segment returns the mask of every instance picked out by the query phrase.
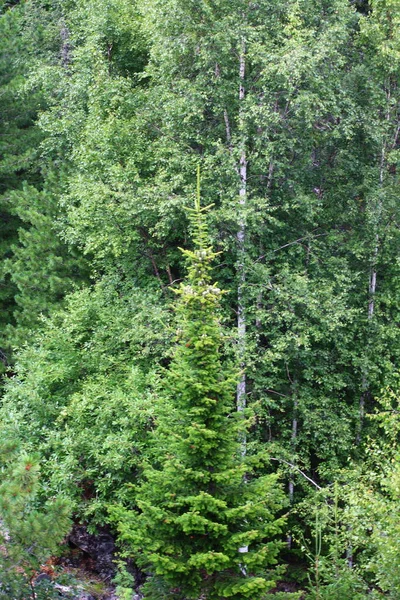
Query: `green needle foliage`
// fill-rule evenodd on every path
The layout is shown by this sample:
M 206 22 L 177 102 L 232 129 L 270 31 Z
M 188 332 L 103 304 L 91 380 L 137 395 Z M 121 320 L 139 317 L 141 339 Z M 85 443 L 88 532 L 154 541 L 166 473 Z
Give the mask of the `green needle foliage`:
M 1 475 L 0 496 L 0 600 L 49 600 L 57 594 L 39 583 L 33 583 L 40 570 L 40 566 L 51 556 L 59 551 L 59 545 L 71 526 L 69 503 L 62 498 L 50 499 L 43 508 L 39 504 L 39 478 L 40 470 L 36 457 L 18 451 L 13 443 L 3 442 L 0 448 L 0 471 Z
M 284 519 L 275 515 L 283 505 L 283 495 L 275 475 L 253 478 L 252 468 L 242 455 L 241 438 L 246 421 L 233 411 L 236 371 L 224 362 L 221 349 L 223 339 L 218 317 L 220 299 L 223 292 L 211 278 L 211 264 L 216 255 L 210 246 L 205 218 L 206 208 L 200 208 L 199 185 L 195 208 L 187 210 L 193 231 L 194 251 L 182 250 L 189 263 L 187 279 L 177 291 L 180 297 L 177 309 L 179 336 L 171 365 L 165 379 L 165 390 L 172 408 L 164 410 L 154 435 L 160 450 L 160 464 L 145 468 L 145 480 L 136 494 L 140 514 L 121 509 L 114 511 L 114 517 L 119 515 L 121 536 L 135 556 L 135 560 L 151 574 L 145 589 L 146 598 L 207 598 L 260 599 L 273 587 L 273 575 L 265 570 L 274 564 L 281 544 L 276 539 Z

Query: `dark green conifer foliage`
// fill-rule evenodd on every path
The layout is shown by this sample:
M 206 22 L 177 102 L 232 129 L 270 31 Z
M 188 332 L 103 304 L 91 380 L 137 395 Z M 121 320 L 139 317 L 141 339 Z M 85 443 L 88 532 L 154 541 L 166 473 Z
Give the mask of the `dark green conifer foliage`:
M 70 528 L 70 508 L 67 502 L 61 498 L 49 500 L 45 507 L 40 507 L 38 502 L 40 469 L 36 457 L 18 451 L 14 443 L 3 441 L 0 447 L 0 471 L 1 475 L 0 494 L 0 600 L 48 600 L 57 596 L 57 592 L 40 583 L 33 584 L 40 567 L 49 557 L 59 551 L 58 546 Z
M 152 574 L 145 588 L 146 598 L 210 598 L 262 599 L 273 585 L 273 574 L 265 570 L 275 564 L 280 542 L 275 539 L 284 521 L 275 514 L 282 508 L 283 496 L 274 474 L 254 479 L 251 466 L 241 454 L 240 435 L 245 421 L 233 411 L 236 371 L 224 364 L 221 354 L 222 334 L 218 318 L 219 305 L 222 292 L 211 278 L 211 263 L 216 256 L 209 244 L 205 215 L 206 208 L 200 208 L 199 185 L 195 208 L 187 210 L 193 231 L 194 251 L 183 250 L 189 262 L 187 279 L 177 291 L 180 298 L 177 309 L 178 322 L 180 327 L 178 341 L 170 368 L 165 379 L 166 393 L 172 406 L 161 414 L 155 436 L 161 458 L 158 467 L 148 466 L 145 472 L 145 481 L 138 491 L 137 498 L 140 514 L 117 509 L 113 515 L 119 517 L 121 537 L 134 552 L 135 560 Z
M 60 63 L 60 17 L 57 4 L 42 6 L 35 2 L 7 3 L 0 3 L 0 308 L 0 359 L 6 366 L 13 362 L 11 350 L 26 342 L 33 331 L 41 325 L 41 316 L 47 316 L 76 282 L 82 283 L 88 270 L 76 252 L 62 241 L 59 223 L 62 213 L 58 204 L 65 187 L 67 168 L 66 152 L 57 156 L 56 151 L 44 153 L 45 131 L 38 124 L 39 114 L 48 110 L 50 97 L 38 75 L 33 75 L 49 62 Z M 54 77 L 51 85 L 57 85 Z
M 23 31 L 24 5 L 14 6 L 15 2 L 0 2 L 0 9 L 0 307 L 0 340 L 1 352 L 0 356 L 1 364 L 8 365 L 10 360 L 10 346 L 14 344 L 14 340 L 6 339 L 4 332 L 5 326 L 12 322 L 15 305 L 14 297 L 18 288 L 4 270 L 4 260 L 9 258 L 12 254 L 10 247 L 18 240 L 18 228 L 22 225 L 10 201 L 9 193 L 20 188 L 24 180 L 36 185 L 41 179 L 37 162 L 37 148 L 43 135 L 35 125 L 36 113 L 40 103 L 40 97 L 36 91 L 29 96 L 23 92 L 30 59 Z

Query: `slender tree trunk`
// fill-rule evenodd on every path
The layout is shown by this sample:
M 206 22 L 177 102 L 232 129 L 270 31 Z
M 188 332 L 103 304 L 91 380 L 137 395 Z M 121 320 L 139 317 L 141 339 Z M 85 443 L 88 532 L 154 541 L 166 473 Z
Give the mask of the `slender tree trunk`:
M 246 407 L 246 375 L 245 370 L 246 336 L 247 325 L 246 320 L 244 296 L 244 290 L 246 282 L 245 267 L 245 236 L 246 232 L 245 221 L 245 214 L 247 190 L 247 167 L 246 140 L 244 131 L 243 114 L 243 103 L 245 98 L 246 46 L 244 38 L 241 43 L 239 62 L 239 107 L 240 155 L 239 162 L 236 168 L 239 180 L 238 226 L 237 237 L 238 258 L 236 267 L 238 279 L 237 306 L 237 334 L 239 362 L 241 371 L 236 393 L 237 410 L 242 413 Z M 225 108 L 224 113 L 224 118 L 227 142 L 230 153 L 233 150 L 231 132 L 228 112 Z M 243 435 L 242 442 L 242 455 L 246 455 L 246 439 Z
M 246 319 L 244 299 L 244 290 L 246 281 L 245 268 L 245 215 L 247 188 L 247 167 L 246 144 L 243 119 L 243 102 L 245 98 L 245 76 L 246 60 L 245 56 L 246 48 L 245 40 L 242 39 L 239 63 L 239 123 L 241 138 L 241 142 L 239 168 L 240 185 L 239 190 L 239 225 L 237 234 L 238 250 L 238 261 L 237 265 L 238 283 L 238 345 L 239 359 L 241 372 L 239 381 L 237 385 L 237 411 L 243 411 L 246 407 L 246 380 L 245 365 L 246 343 Z M 241 450 L 242 456 L 246 456 L 246 437 L 244 434 L 241 440 Z M 248 553 L 248 546 L 243 546 L 239 548 L 239 553 Z M 241 567 L 242 575 L 247 576 L 247 570 L 244 564 Z
M 371 263 L 369 277 L 369 285 L 368 289 L 369 293 L 368 306 L 368 324 L 372 321 L 375 309 L 375 298 L 377 283 L 377 263 L 379 251 L 379 243 L 380 245 L 379 233 L 375 233 L 375 247 L 371 259 Z M 365 404 L 370 394 L 368 374 L 368 369 L 364 368 L 362 376 L 362 390 L 359 405 L 359 423 L 356 441 L 357 445 L 361 442 L 361 434 L 363 429 L 365 417 Z M 379 180 L 380 186 L 382 189 L 383 184 L 385 160 L 385 145 L 382 149 Z M 381 204 L 379 203 L 378 211 L 381 212 Z
M 295 390 L 293 401 L 293 416 L 292 423 L 291 446 L 292 457 L 291 459 L 294 464 L 296 463 L 295 457 L 297 441 L 298 425 L 297 410 L 298 412 L 298 402 L 297 393 Z M 293 474 L 291 474 L 289 484 L 289 500 L 291 505 L 293 504 L 294 494 L 294 485 Z
M 298 429 L 298 396 L 297 383 L 296 378 L 293 382 L 290 377 L 289 370 L 288 375 L 290 379 L 292 386 L 293 410 L 292 424 L 291 441 L 291 462 L 294 468 L 291 468 L 289 476 L 288 490 L 289 494 L 289 503 L 292 507 L 294 500 L 294 477 L 296 461 L 296 453 Z M 289 534 L 287 537 L 287 543 L 289 550 L 292 545 L 292 536 Z
M 377 265 L 376 265 L 379 249 L 379 236 L 376 234 L 376 244 L 372 258 L 369 279 L 369 290 L 368 313 L 368 322 L 370 323 L 373 317 L 375 308 L 375 298 L 377 279 Z M 369 388 L 368 369 L 364 367 L 362 377 L 362 390 L 359 405 L 359 423 L 356 441 L 357 445 L 361 442 L 361 434 L 363 429 L 365 417 L 365 405 L 370 393 Z
M 246 280 L 244 258 L 245 260 L 245 215 L 247 188 L 247 162 L 245 136 L 243 130 L 243 122 L 242 115 L 243 109 L 242 105 L 245 98 L 245 72 L 246 62 L 245 53 L 246 49 L 245 42 L 246 41 L 242 40 L 239 67 L 239 77 L 240 81 L 239 90 L 239 98 L 240 124 L 242 132 L 239 167 L 240 184 L 239 191 L 239 226 L 237 234 L 238 250 L 238 261 L 237 265 L 238 281 L 238 343 L 239 357 L 241 372 L 240 379 L 237 386 L 237 411 L 243 411 L 246 406 L 246 384 L 245 363 L 246 341 L 246 318 L 244 302 L 244 291 Z M 243 451 L 243 455 L 246 452 L 244 440 Z
M 368 324 L 372 321 L 375 310 L 375 298 L 377 283 L 377 265 L 380 241 L 379 234 L 379 223 L 382 211 L 382 201 L 379 199 L 377 210 L 378 214 L 375 237 L 375 245 L 371 260 L 371 264 L 369 276 Z M 356 441 L 357 445 L 361 442 L 361 434 L 364 426 L 365 414 L 365 404 L 370 395 L 370 384 L 368 376 L 368 368 L 364 368 L 362 379 L 362 391 L 359 406 L 359 424 Z M 379 176 L 379 186 L 382 190 L 384 183 L 384 176 L 386 163 L 387 143 L 384 139 L 381 152 Z M 388 83 L 386 96 L 387 102 L 387 109 L 385 117 L 388 125 L 391 117 L 390 108 L 390 101 L 391 95 L 390 90 L 390 86 Z M 349 568 L 353 568 L 353 554 L 352 545 L 350 544 L 347 549 L 346 556 Z M 394 140 L 395 145 L 399 133 L 399 129 L 397 125 Z
M 66 69 L 68 68 L 70 63 L 71 57 L 70 58 L 71 51 L 70 38 L 70 34 L 68 29 L 65 23 L 63 21 L 61 28 L 60 35 L 62 43 L 61 48 L 61 63 L 63 68 Z
M 369 292 L 368 318 L 370 321 L 374 314 L 375 302 L 375 298 L 374 298 L 376 290 L 377 275 L 377 271 L 376 264 L 378 254 L 379 246 L 379 238 L 376 234 L 376 245 L 374 251 L 371 269 L 370 271 Z

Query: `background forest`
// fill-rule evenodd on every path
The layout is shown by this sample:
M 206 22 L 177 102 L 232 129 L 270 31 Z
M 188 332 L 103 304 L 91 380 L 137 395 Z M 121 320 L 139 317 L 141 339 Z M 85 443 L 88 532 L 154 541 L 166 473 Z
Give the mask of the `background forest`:
M 0 0 L 0 355 L 3 377 L 0 411 L 0 535 L 12 550 L 0 551 L 0 598 L 40 598 L 33 576 L 71 527 L 71 519 L 95 532 L 107 528 L 117 539 L 122 556 L 148 572 L 144 598 L 313 599 L 317 600 L 400 599 L 400 456 L 398 451 L 400 334 L 400 185 L 397 171 L 400 155 L 400 3 L 395 0 Z M 118 577 L 120 598 L 132 598 L 133 577 L 123 567 Z M 210 550 L 226 529 L 243 532 L 216 552 Z M 172 489 L 179 498 L 166 508 L 165 499 Z M 219 415 L 206 413 L 217 395 Z M 201 173 L 201 211 L 196 181 L 198 165 Z M 207 499 L 199 482 L 209 477 Z M 237 561 L 247 547 L 247 563 Z

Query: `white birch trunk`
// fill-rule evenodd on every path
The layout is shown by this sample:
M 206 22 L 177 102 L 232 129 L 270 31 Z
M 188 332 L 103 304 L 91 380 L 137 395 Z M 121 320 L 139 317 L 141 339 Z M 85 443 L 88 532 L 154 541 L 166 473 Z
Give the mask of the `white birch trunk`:
M 291 438 L 291 462 L 295 468 L 296 459 L 295 455 L 296 451 L 298 430 L 298 401 L 297 382 L 296 380 L 292 381 L 290 377 L 289 370 L 288 375 L 292 385 L 293 407 L 292 429 Z M 288 490 L 289 492 L 289 503 L 292 507 L 294 500 L 294 473 L 295 469 L 291 468 L 289 476 Z M 292 545 L 292 536 L 289 534 L 287 537 L 287 543 L 289 550 Z
M 298 406 L 298 400 L 296 390 L 295 392 L 293 406 L 293 413 L 294 411 L 292 422 L 291 446 L 292 454 L 292 462 L 295 463 L 295 459 L 294 455 L 296 451 L 297 440 L 298 426 L 297 412 Z M 289 483 L 289 500 L 291 505 L 293 504 L 294 494 L 294 483 L 292 474 Z
M 375 307 L 375 298 L 377 282 L 377 262 L 379 251 L 379 234 L 376 232 L 375 241 L 375 246 L 371 261 L 371 264 L 369 276 L 369 285 L 368 290 L 369 294 L 368 307 L 368 322 L 371 322 L 374 315 Z M 369 394 L 369 385 L 367 368 L 366 370 L 365 368 L 362 377 L 362 390 L 359 405 L 359 424 L 356 441 L 357 445 L 360 443 L 362 430 L 364 425 L 365 413 L 365 404 Z M 383 176 L 385 160 L 385 149 L 383 147 L 380 171 L 380 185 L 382 188 L 383 182 Z
M 239 167 L 238 169 L 240 180 L 238 214 L 239 219 L 237 236 L 238 252 L 237 271 L 238 281 L 237 316 L 238 338 L 238 350 L 240 369 L 240 378 L 237 385 L 237 391 L 236 395 L 237 405 L 237 410 L 242 413 L 246 407 L 246 380 L 245 365 L 246 343 L 246 319 L 244 297 L 244 292 L 246 280 L 245 269 L 245 215 L 247 188 L 247 167 L 246 144 L 245 135 L 243 129 L 243 102 L 245 98 L 245 53 L 246 49 L 245 42 L 243 39 L 242 43 L 239 64 L 239 123 L 241 130 L 241 141 Z M 242 456 L 246 456 L 246 437 L 244 433 L 241 439 L 241 450 Z
M 246 384 L 245 363 L 246 341 L 246 319 L 244 303 L 244 287 L 246 282 L 244 261 L 245 255 L 245 219 L 244 214 L 246 205 L 247 183 L 247 161 L 244 134 L 242 134 L 239 167 L 240 186 L 239 189 L 239 226 L 237 234 L 238 250 L 238 261 L 237 266 L 238 280 L 238 343 L 239 359 L 241 372 L 240 379 L 237 386 L 237 411 L 243 411 L 246 406 Z M 245 89 L 244 85 L 245 73 L 245 43 L 243 40 L 242 44 L 240 57 L 239 72 L 240 83 L 239 88 L 239 110 L 241 114 L 243 109 L 242 105 L 245 98 Z
M 68 29 L 65 23 L 63 22 L 61 27 L 60 34 L 61 39 L 62 43 L 61 48 L 61 63 L 63 68 L 66 69 L 69 67 L 71 59 L 70 52 L 71 54 L 70 34 Z
M 379 236 L 376 234 L 376 244 L 373 255 L 369 278 L 369 290 L 368 313 L 368 323 L 372 320 L 374 314 L 375 304 L 375 298 L 377 279 L 377 270 L 376 265 L 379 249 Z M 369 392 L 368 372 L 365 368 L 362 377 L 362 390 L 359 405 L 359 424 L 356 441 L 357 445 L 360 443 L 362 430 L 364 425 L 365 413 L 365 405 Z
M 373 319 L 375 308 L 375 298 L 377 283 L 377 262 L 379 251 L 379 246 L 380 242 L 379 235 L 379 221 L 378 219 L 377 231 L 375 235 L 375 246 L 371 262 L 369 280 L 368 323 Z M 365 403 L 369 393 L 368 371 L 364 370 L 362 381 L 362 391 L 359 406 L 359 426 L 356 440 L 358 445 L 360 442 L 365 416 Z M 387 143 L 385 140 L 382 146 L 380 162 L 379 181 L 379 187 L 383 189 L 387 147 Z M 391 94 L 389 84 L 386 92 L 387 109 L 385 117 L 388 124 L 391 117 L 390 106 Z M 397 140 L 399 133 L 399 126 L 397 125 L 392 148 L 396 145 Z M 379 219 L 382 212 L 382 207 L 381 200 L 379 200 L 378 207 Z

